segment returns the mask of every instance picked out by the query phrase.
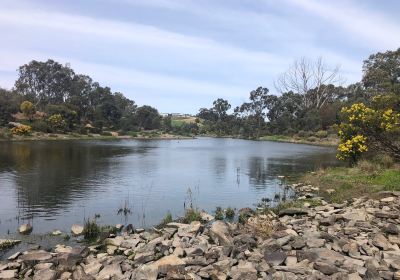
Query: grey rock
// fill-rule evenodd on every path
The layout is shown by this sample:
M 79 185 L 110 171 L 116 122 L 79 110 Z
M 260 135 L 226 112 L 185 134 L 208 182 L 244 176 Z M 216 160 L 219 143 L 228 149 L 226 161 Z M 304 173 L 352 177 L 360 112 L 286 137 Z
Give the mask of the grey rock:
M 280 265 L 285 262 L 287 256 L 284 252 L 280 251 L 276 251 L 274 252 L 266 252 L 264 256 L 266 262 L 270 265 L 276 266 Z
M 57 275 L 56 271 L 49 269 L 44 269 L 37 272 L 35 272 L 33 279 L 34 280 L 53 280 L 57 279 Z
M 320 262 L 318 261 L 314 263 L 314 269 L 318 270 L 321 272 L 326 275 L 331 275 L 337 272 L 338 272 L 338 268 L 334 265 L 330 263 Z

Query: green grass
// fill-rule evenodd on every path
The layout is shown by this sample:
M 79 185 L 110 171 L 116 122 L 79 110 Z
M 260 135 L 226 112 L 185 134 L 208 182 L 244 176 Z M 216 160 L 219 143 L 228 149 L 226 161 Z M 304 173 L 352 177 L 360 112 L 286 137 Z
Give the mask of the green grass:
M 268 141 L 285 142 L 293 143 L 306 144 L 316 145 L 329 146 L 336 146 L 337 144 L 337 139 L 335 138 L 327 138 L 307 137 L 291 136 L 281 135 L 266 135 L 268 136 L 264 136 L 260 137 L 260 140 Z
M 272 208 L 271 209 L 273 212 L 278 213 L 283 210 L 285 209 L 292 208 L 304 208 L 304 203 L 309 203 L 310 205 L 310 207 L 314 207 L 321 206 L 322 204 L 320 200 L 316 199 L 297 199 L 299 200 L 295 200 L 284 202 L 283 202 Z
M 400 191 L 400 170 L 399 166 L 395 164 L 391 167 L 382 167 L 378 162 L 368 162 L 364 161 L 353 167 L 339 167 L 323 169 L 312 174 L 308 174 L 303 177 L 302 181 L 315 186 L 319 186 L 320 190 L 320 195 L 329 200 L 330 201 L 340 203 L 352 198 L 363 196 L 365 195 L 372 196 L 378 192 L 383 191 Z M 327 190 L 332 188 L 334 192 L 330 194 Z
M 186 123 L 195 123 L 195 117 L 172 117 L 171 121 L 171 125 L 174 127 L 179 127 Z

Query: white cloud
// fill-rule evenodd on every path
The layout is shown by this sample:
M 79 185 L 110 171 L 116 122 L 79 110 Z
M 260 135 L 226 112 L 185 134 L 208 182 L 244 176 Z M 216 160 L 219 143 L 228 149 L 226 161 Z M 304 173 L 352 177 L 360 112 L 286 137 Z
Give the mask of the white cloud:
M 399 47 L 400 39 L 400 24 L 393 22 L 389 18 L 382 15 L 377 11 L 372 11 L 359 8 L 352 5 L 347 1 L 326 1 L 304 0 L 287 0 L 291 3 L 335 23 L 339 24 L 341 28 L 353 36 L 355 35 L 364 41 L 364 44 L 372 45 L 379 49 L 395 49 Z

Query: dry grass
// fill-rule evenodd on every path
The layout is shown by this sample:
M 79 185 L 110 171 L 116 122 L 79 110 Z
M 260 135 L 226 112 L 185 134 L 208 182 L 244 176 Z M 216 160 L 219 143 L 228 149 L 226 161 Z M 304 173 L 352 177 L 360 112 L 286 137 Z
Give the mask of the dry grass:
M 245 225 L 246 230 L 255 234 L 256 235 L 261 237 L 265 239 L 266 238 L 270 237 L 274 230 L 274 226 L 271 219 L 268 216 L 264 215 L 256 215 L 258 216 L 251 217 L 248 219 L 246 224 Z

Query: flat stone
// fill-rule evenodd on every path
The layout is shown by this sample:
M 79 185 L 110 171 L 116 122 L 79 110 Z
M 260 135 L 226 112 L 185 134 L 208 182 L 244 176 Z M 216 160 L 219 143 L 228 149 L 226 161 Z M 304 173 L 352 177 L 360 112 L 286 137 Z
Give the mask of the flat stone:
M 400 232 L 399 228 L 396 224 L 390 223 L 389 223 L 384 226 L 383 231 L 389 234 L 399 234 Z
M 257 271 L 254 267 L 252 263 L 248 262 L 241 262 L 236 266 L 232 267 L 232 268 L 230 272 L 230 277 L 234 280 L 245 280 L 243 279 L 250 280 L 257 280 Z
M 308 239 L 306 243 L 308 247 L 313 248 L 319 248 L 324 246 L 325 244 L 325 239 L 322 239 L 315 238 L 311 239 Z
M 57 275 L 56 271 L 49 269 L 45 269 L 35 272 L 34 277 L 33 275 L 33 280 L 55 280 L 57 279 Z
M 308 210 L 299 208 L 288 208 L 284 209 L 279 212 L 279 216 L 281 217 L 287 215 L 291 216 L 296 215 L 307 215 L 309 213 Z
M 97 262 L 92 262 L 84 266 L 84 270 L 86 274 L 94 276 L 95 275 L 103 268 L 103 265 L 101 263 Z
M 315 262 L 314 265 L 314 269 L 318 270 L 324 274 L 327 275 L 331 275 L 337 272 L 338 272 L 338 268 L 332 264 L 323 262 Z
M 377 211 L 374 213 L 375 217 L 379 218 L 392 219 L 396 219 L 400 216 L 399 215 L 398 213 L 382 211 Z
M 15 270 L 4 270 L 0 271 L 0 279 L 12 279 L 17 278 L 17 272 L 19 271 Z
M 53 237 L 54 236 L 58 236 L 62 234 L 62 232 L 60 230 L 56 230 L 52 232 Z
M 101 270 L 96 278 L 97 279 L 111 279 L 109 278 L 117 279 L 121 279 L 123 276 L 121 268 L 119 264 L 117 263 L 113 263 L 115 264 L 111 264 L 107 265 Z
M 306 246 L 306 244 L 303 238 L 302 237 L 298 237 L 294 239 L 294 243 L 293 241 L 291 245 L 294 249 L 298 250 L 301 249 Z
M 14 260 L 18 258 L 21 254 L 21 252 L 17 252 L 7 258 L 9 260 Z
M 33 228 L 30 224 L 24 224 L 20 226 L 19 229 L 18 228 L 20 234 L 30 234 L 32 232 Z
M 78 236 L 83 234 L 84 228 L 83 226 L 77 224 L 73 224 L 75 225 L 72 225 L 71 230 L 71 232 L 74 236 Z
M 150 270 L 154 270 L 162 274 L 167 274 L 168 270 L 172 269 L 176 269 L 180 267 L 184 267 L 186 262 L 182 259 L 181 259 L 174 255 L 170 255 L 162 258 L 149 265 L 150 269 Z
M 380 200 L 380 201 L 385 203 L 394 202 L 395 201 L 395 197 L 386 197 L 381 199 Z
M 38 250 L 34 251 L 29 251 L 18 258 L 24 261 L 46 261 L 52 259 L 52 255 L 48 252 L 41 250 Z
M 270 265 L 276 266 L 280 265 L 285 262 L 287 256 L 284 252 L 280 251 L 276 251 L 274 252 L 266 252 L 264 256 L 265 261 Z
M 378 234 L 373 238 L 372 243 L 372 244 L 380 249 L 385 250 L 387 250 L 390 246 L 390 244 L 386 238 L 386 237 L 381 234 Z

